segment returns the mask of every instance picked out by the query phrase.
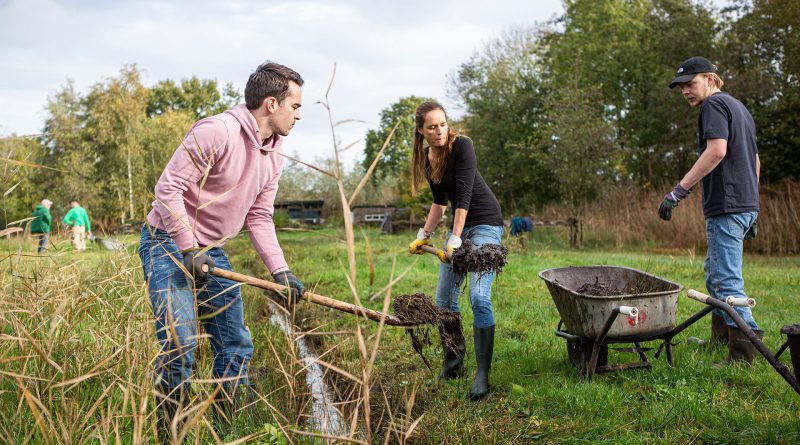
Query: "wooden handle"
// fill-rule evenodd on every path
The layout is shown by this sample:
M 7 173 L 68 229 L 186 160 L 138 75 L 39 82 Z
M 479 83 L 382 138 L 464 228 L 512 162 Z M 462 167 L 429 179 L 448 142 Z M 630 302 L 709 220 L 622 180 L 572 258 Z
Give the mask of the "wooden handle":
M 385 324 L 395 326 L 414 326 L 414 323 L 404 321 L 394 316 L 377 311 L 306 291 L 303 295 L 302 298 L 310 302 L 328 307 L 344 312 L 366 317 L 374 321 L 379 321 L 384 318 Z M 284 292 L 288 287 L 276 283 L 260 279 L 250 276 L 226 270 L 214 268 L 204 264 L 201 267 L 204 272 L 234 281 L 277 292 Z
M 442 249 L 438 249 L 428 245 L 424 245 L 420 246 L 420 249 L 428 253 L 435 254 L 438 258 L 438 252 Z M 445 251 L 444 252 L 445 254 L 449 261 L 451 259 L 452 255 Z

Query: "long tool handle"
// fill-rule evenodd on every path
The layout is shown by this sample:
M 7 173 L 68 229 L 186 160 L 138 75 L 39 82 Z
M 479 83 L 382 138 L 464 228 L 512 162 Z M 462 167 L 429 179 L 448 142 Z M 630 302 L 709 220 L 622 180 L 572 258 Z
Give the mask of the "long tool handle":
M 306 291 L 302 297 L 310 302 L 335 309 L 344 312 L 363 316 L 374 321 L 379 321 L 384 318 L 385 324 L 395 326 L 412 326 L 415 324 L 406 322 L 394 316 L 377 311 Z M 239 273 L 202 265 L 203 271 L 219 277 L 277 292 L 284 292 L 288 287 L 279 284 Z
M 428 253 L 435 254 L 438 258 L 438 252 L 442 249 L 438 249 L 431 246 L 425 245 L 421 246 L 420 245 L 420 249 Z M 452 257 L 453 256 L 451 254 L 445 251 L 444 252 L 445 254 L 449 261 Z

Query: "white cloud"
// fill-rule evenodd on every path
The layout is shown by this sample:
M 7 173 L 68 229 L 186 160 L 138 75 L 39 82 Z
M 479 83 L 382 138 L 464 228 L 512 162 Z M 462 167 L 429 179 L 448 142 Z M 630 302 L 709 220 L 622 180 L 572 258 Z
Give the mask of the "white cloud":
M 303 119 L 287 141 L 286 148 L 307 160 L 331 155 L 331 138 L 326 111 L 314 102 L 323 98 L 334 61 L 339 66 L 330 99 L 335 119 L 355 118 L 368 123 L 342 125 L 338 134 L 344 143 L 363 137 L 367 129 L 376 127 L 380 110 L 402 96 L 413 94 L 436 97 L 446 103 L 446 77 L 485 43 L 509 27 L 547 20 L 561 10 L 560 1 L 426 1 L 382 2 L 355 0 L 334 3 L 310 0 L 265 2 L 257 6 L 245 1 L 139 1 L 119 2 L 79 0 L 13 0 L 0 3 L 0 131 L 0 135 L 37 133 L 42 129 L 47 98 L 72 78 L 78 91 L 117 73 L 122 65 L 134 63 L 144 72 L 143 81 L 149 85 L 163 79 L 180 79 L 194 75 L 232 84 L 242 90 L 250 72 L 262 61 L 268 59 L 294 67 L 305 78 Z M 347 151 L 345 161 L 356 162 L 363 144 Z

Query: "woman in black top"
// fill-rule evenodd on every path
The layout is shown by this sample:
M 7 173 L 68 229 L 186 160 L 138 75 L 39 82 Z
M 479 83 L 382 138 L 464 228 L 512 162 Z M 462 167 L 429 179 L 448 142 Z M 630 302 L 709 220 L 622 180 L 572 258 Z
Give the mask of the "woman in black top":
M 426 179 L 435 197 L 423 228 L 419 229 L 417 238 L 409 247 L 411 254 L 422 254 L 421 245 L 429 245 L 429 240 L 442 218 L 449 202 L 453 209 L 452 223 L 445 247 L 449 254 L 462 245 L 462 239 L 469 239 L 475 247 L 485 244 L 500 244 L 503 228 L 502 212 L 497 200 L 477 170 L 475 152 L 471 140 L 464 136 L 458 136 L 448 125 L 446 114 L 442 106 L 434 102 L 424 102 L 416 110 L 416 126 L 412 159 L 412 193 L 417 194 L 417 186 Z M 472 273 L 470 277 L 470 298 L 474 316 L 473 325 L 477 371 L 470 393 L 470 399 L 479 400 L 486 396 L 489 390 L 488 379 L 493 351 L 495 324 L 491 301 L 491 288 L 495 273 L 476 274 Z M 449 262 L 442 262 L 436 294 L 437 306 L 457 311 L 460 288 L 465 276 L 455 274 Z M 463 344 L 454 349 L 444 348 L 444 365 L 439 377 L 449 379 L 464 375 L 463 357 L 466 349 Z

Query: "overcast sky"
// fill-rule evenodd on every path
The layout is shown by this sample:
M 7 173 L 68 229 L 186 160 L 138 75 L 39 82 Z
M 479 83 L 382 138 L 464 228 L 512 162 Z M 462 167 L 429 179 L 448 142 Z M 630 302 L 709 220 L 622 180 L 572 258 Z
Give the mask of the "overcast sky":
M 0 0 L 0 135 L 39 133 L 44 126 L 46 100 L 71 78 L 81 93 L 100 80 L 117 75 L 122 65 L 135 63 L 143 73 L 144 83 L 149 86 L 163 79 L 179 80 L 194 75 L 206 79 L 215 79 L 222 85 L 229 82 L 242 92 L 248 76 L 260 62 L 268 59 L 295 68 L 305 79 L 303 117 L 283 146 L 306 160 L 331 156 L 331 135 L 325 110 L 315 102 L 323 98 L 335 61 L 338 69 L 330 98 L 335 120 L 356 119 L 366 122 L 339 126 L 339 137 L 344 144 L 363 137 L 368 129 L 377 127 L 379 111 L 403 95 L 432 96 L 452 108 L 447 96 L 447 77 L 476 51 L 508 29 L 546 21 L 563 12 L 560 0 L 427 1 L 423 0 L 383 1 L 353 0 L 331 2 L 302 0 L 287 1 L 201 0 L 190 1 L 40 0 Z M 346 159 L 349 163 L 361 157 L 363 142 L 348 151 Z

